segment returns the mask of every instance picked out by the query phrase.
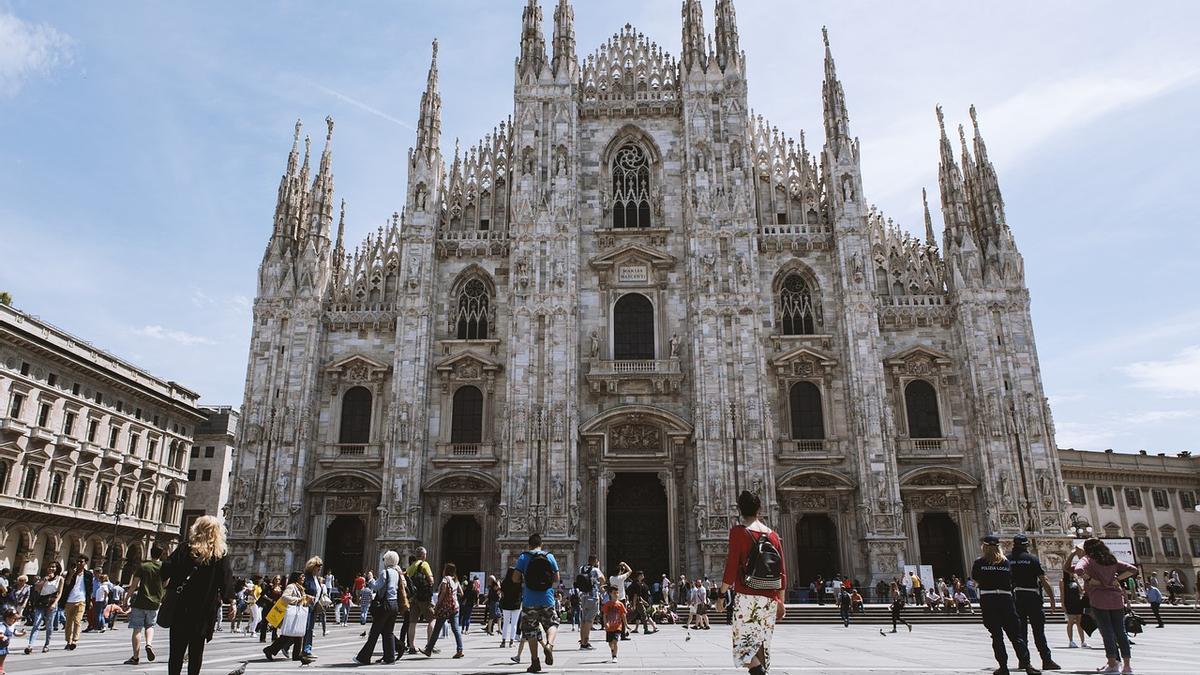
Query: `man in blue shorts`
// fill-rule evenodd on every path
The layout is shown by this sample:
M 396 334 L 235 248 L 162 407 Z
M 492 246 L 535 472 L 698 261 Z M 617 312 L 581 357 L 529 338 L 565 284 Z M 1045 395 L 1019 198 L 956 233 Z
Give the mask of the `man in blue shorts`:
M 521 554 L 515 566 L 523 585 L 522 606 L 520 621 L 521 636 L 528 644 L 531 656 L 531 665 L 526 672 L 535 673 L 542 672 L 538 655 L 538 647 L 545 629 L 545 642 L 540 644 L 544 647 L 546 664 L 553 665 L 554 640 L 557 632 L 558 621 L 555 611 L 554 587 L 559 582 L 559 568 L 552 554 L 542 549 L 542 537 L 536 533 L 529 537 L 529 550 Z

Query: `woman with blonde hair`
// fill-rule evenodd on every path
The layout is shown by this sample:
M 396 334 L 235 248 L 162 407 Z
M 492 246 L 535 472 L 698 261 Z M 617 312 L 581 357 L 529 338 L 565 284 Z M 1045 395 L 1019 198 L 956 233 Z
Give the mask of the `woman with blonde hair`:
M 1007 664 L 1008 656 L 1004 641 L 1006 634 L 1019 660 L 1018 669 L 1030 675 L 1039 675 L 1041 671 L 1031 665 L 1029 652 L 1024 631 L 1021 631 L 1012 592 L 1013 588 L 1011 562 L 1001 553 L 999 535 L 989 534 L 981 538 L 981 557 L 975 560 L 972 567 L 972 577 L 978 584 L 983 623 L 991 635 L 994 654 L 999 666 L 994 675 L 1006 675 L 1009 671 Z
M 314 626 L 318 613 L 324 613 L 325 609 L 322 605 L 321 600 L 324 590 L 322 570 L 324 561 L 318 556 L 313 556 L 306 562 L 303 577 L 303 586 L 307 599 L 307 605 L 311 608 L 302 645 L 302 653 L 312 659 Z M 324 626 L 324 616 L 322 622 Z
M 168 675 L 180 675 L 185 654 L 188 658 L 188 675 L 199 675 L 202 666 L 205 643 L 212 639 L 217 611 L 219 607 L 232 601 L 234 592 L 231 569 L 227 555 L 226 533 L 224 524 L 214 516 L 200 516 L 190 528 L 187 542 L 176 549 L 163 564 L 161 574 L 165 589 L 164 607 L 173 605 L 169 614 L 160 609 L 159 620 L 168 619 L 169 625 L 159 623 L 169 628 L 169 647 Z

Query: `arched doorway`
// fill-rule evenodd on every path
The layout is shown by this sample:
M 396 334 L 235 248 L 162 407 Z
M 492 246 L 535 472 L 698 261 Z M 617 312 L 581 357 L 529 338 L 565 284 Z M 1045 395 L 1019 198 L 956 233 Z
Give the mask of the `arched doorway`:
M 944 512 L 932 512 L 923 514 L 918 525 L 918 538 L 922 564 L 931 566 L 935 577 L 948 578 L 953 574 L 965 579 L 962 552 L 961 538 L 958 526 L 951 518 L 949 514 Z
M 333 572 L 337 580 L 351 580 L 364 571 L 365 524 L 360 516 L 353 515 L 337 515 L 326 529 L 324 560 L 326 569 Z
M 805 586 L 819 575 L 828 580 L 840 572 L 840 560 L 836 525 L 829 516 L 822 514 L 806 514 L 796 524 L 796 541 L 798 580 L 801 586 Z
M 448 562 L 455 563 L 459 575 L 475 571 L 482 571 L 482 529 L 473 515 L 452 515 L 443 527 L 442 536 L 442 565 Z M 434 571 L 440 574 L 440 569 Z
M 656 473 L 640 472 L 616 473 L 609 488 L 606 501 L 606 571 L 613 574 L 619 562 L 626 562 L 635 570 L 643 570 L 649 583 L 670 572 L 670 541 L 668 531 L 668 502 L 665 488 Z

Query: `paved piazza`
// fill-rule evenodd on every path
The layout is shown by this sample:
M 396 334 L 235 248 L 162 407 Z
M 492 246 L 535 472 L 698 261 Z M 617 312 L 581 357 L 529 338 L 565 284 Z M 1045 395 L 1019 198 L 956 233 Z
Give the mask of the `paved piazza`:
M 990 673 L 994 666 L 987 634 L 981 625 L 917 625 L 913 632 L 881 636 L 877 625 L 861 625 L 847 629 L 833 625 L 792 625 L 780 627 L 774 641 L 772 673 Z M 438 643 L 443 652 L 432 659 L 408 656 L 393 666 L 354 667 L 349 661 L 362 643 L 357 624 L 343 628 L 331 628 L 328 637 L 316 639 L 318 662 L 302 670 L 292 661 L 265 662 L 257 638 L 218 634 L 206 651 L 204 674 L 224 675 L 248 659 L 247 673 L 290 672 L 351 668 L 365 672 L 452 673 L 523 673 L 528 664 L 528 654 L 520 667 L 508 661 L 513 650 L 498 648 L 498 640 L 473 631 L 466 637 L 464 660 L 452 660 L 453 638 Z M 730 661 L 729 628 L 716 625 L 711 631 L 692 631 L 690 642 L 681 628 L 670 625 L 654 636 L 637 635 L 621 644 L 618 664 L 607 663 L 607 651 L 576 652 L 576 636 L 570 629 L 559 635 L 560 650 L 554 667 L 542 667 L 546 673 L 736 673 Z M 35 675 L 132 672 L 139 673 L 163 673 L 167 654 L 165 632 L 154 641 L 160 645 L 158 661 L 134 667 L 120 665 L 129 655 L 129 632 L 125 628 L 101 635 L 84 634 L 76 652 L 66 652 L 57 633 L 51 654 L 9 655 L 7 672 Z M 1142 675 L 1157 673 L 1195 673 L 1200 633 L 1195 626 L 1169 626 L 1160 630 L 1153 629 L 1139 638 L 1133 652 L 1136 672 Z M 1101 649 L 1065 649 L 1062 625 L 1053 625 L 1050 643 L 1064 673 L 1090 673 L 1105 660 Z M 14 643 L 21 648 L 25 642 L 18 638 Z

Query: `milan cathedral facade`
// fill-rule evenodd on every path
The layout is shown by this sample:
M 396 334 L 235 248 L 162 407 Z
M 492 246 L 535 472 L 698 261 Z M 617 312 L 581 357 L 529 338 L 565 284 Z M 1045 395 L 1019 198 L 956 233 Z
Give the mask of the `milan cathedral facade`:
M 512 115 L 474 146 L 445 148 L 441 132 L 436 41 L 397 214 L 355 247 L 344 242 L 345 207 L 334 198 L 331 119 L 315 172 L 299 124 L 280 187 L 272 232 L 260 267 L 230 521 L 236 572 L 285 572 L 320 554 L 340 577 L 376 565 L 381 550 L 427 547 L 434 564 L 454 559 L 460 570 L 497 570 L 509 565 L 531 532 L 541 532 L 566 569 L 594 551 L 608 570 L 620 559 L 649 574 L 718 574 L 737 493 L 746 488 L 763 496 L 767 519 L 782 535 L 791 577 L 802 581 L 839 572 L 869 582 L 895 575 L 903 564 L 932 564 L 936 574 L 963 574 L 984 531 L 1032 533 L 1050 567 L 1065 547 L 1062 487 L 1050 414 L 1043 391 L 1023 271 L 994 171 L 972 109 L 973 139 L 960 128 L 957 154 L 939 111 L 941 213 L 946 225 L 938 245 L 927 205 L 924 237 L 910 236 L 867 202 L 861 179 L 861 143 L 852 135 L 843 88 L 825 35 L 822 144 L 810 148 L 751 113 L 733 0 L 716 0 L 714 37 L 706 34 L 700 0 L 684 0 L 678 60 L 628 24 L 583 60 L 577 55 L 571 3 L 557 1 L 549 47 L 538 0 L 523 11 Z

